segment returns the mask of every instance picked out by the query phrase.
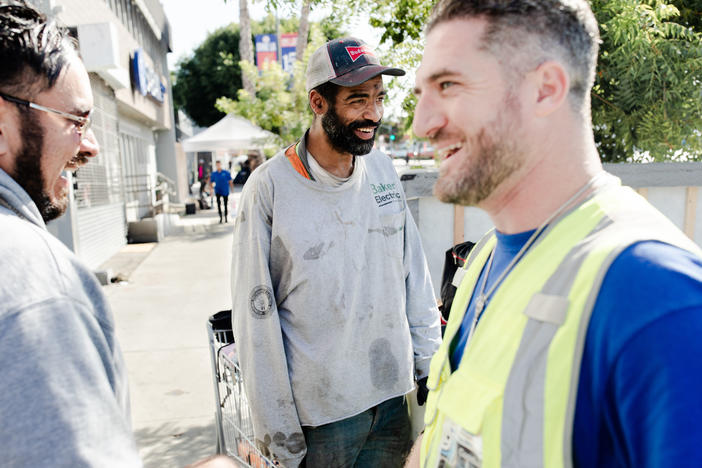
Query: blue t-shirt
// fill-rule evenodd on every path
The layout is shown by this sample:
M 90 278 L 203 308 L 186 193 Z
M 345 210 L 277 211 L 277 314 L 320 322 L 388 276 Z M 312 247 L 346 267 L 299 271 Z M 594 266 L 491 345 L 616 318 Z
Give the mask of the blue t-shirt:
M 640 242 L 624 250 L 612 264 L 605 277 L 588 327 L 580 373 L 573 432 L 573 455 L 575 467 L 667 467 L 700 466 L 702 459 L 702 259 L 676 247 L 656 242 Z M 534 231 L 510 235 L 497 233 L 497 245 L 487 287 L 491 285 Z M 452 345 L 450 359 L 453 370 L 460 361 L 474 313 L 472 298 L 459 331 Z M 477 284 L 482 286 L 482 272 Z
M 229 183 L 232 179 L 230 172 L 225 170 L 211 172 L 210 181 L 215 184 L 215 194 L 220 195 L 229 196 Z

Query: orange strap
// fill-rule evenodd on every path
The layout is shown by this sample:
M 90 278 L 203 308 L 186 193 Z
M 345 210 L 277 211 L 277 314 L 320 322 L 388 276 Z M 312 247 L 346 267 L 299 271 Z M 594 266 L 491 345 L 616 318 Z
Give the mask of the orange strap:
M 296 151 L 296 143 L 286 149 L 285 154 L 288 159 L 293 167 L 299 174 L 308 179 L 311 180 L 311 178 L 304 166 L 299 156 Z

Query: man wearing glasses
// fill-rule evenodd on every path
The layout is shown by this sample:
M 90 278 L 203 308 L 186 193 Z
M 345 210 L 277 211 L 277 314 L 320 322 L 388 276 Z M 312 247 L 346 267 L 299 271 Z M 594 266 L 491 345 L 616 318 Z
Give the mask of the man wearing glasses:
M 93 274 L 57 239 L 47 232 L 45 223 L 63 214 L 67 208 L 69 183 L 62 173 L 76 170 L 98 154 L 99 146 L 89 124 L 93 98 L 88 75 L 67 32 L 24 3 L 12 0 L 0 3 L 0 182 L 0 367 L 0 466 L 141 466 L 130 427 L 127 378 L 122 355 L 116 342 L 112 314 Z
M 76 170 L 98 153 L 98 143 L 89 127 L 93 98 L 88 75 L 67 33 L 22 1 L 0 1 L 0 270 L 0 372 L 0 467 L 54 466 L 139 467 L 141 463 L 130 427 L 127 377 L 121 352 L 116 342 L 112 314 L 93 274 L 57 239 L 47 232 L 45 223 L 65 213 L 68 201 L 68 181 L 61 173 Z
M 45 223 L 66 212 L 69 183 L 61 173 L 78 169 L 98 153 L 98 144 L 90 127 L 93 99 L 89 78 L 68 33 L 21 0 L 1 0 L 0 9 L 0 273 L 0 466 L 20 467 L 53 466 L 138 467 L 142 465 L 131 433 L 126 369 L 115 335 L 112 313 L 93 274 L 62 243 L 47 231 Z M 197 467 L 228 467 L 234 464 L 223 456 L 202 461 Z

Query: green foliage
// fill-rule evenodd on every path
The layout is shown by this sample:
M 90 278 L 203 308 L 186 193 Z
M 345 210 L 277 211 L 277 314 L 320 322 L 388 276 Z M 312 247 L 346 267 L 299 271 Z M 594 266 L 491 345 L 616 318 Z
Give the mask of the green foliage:
M 702 0 L 670 0 L 669 3 L 675 6 L 679 10 L 680 15 L 676 22 L 685 26 L 692 28 L 698 32 L 702 32 Z
M 255 85 L 256 92 L 253 96 L 242 89 L 238 91 L 238 101 L 225 96 L 218 99 L 216 105 L 219 110 L 226 113 L 235 113 L 244 117 L 259 126 L 276 134 L 279 138 L 278 145 L 290 144 L 301 137 L 311 120 L 311 113 L 308 108 L 307 94 L 305 90 L 305 71 L 310 55 L 327 40 L 318 25 L 312 25 L 310 35 L 311 39 L 305 52 L 303 59 L 295 62 L 293 80 L 286 74 L 278 63 L 271 63 L 260 75 L 255 66 L 242 62 L 238 63 L 242 69 L 250 78 Z
M 381 38 L 381 42 L 391 41 L 395 44 L 401 43 L 407 40 L 416 40 L 420 39 L 424 26 L 433 6 L 434 1 L 417 0 L 382 0 L 375 3 L 373 11 L 371 12 L 370 21 L 371 26 L 385 30 Z
M 360 0 L 347 0 L 343 2 L 335 2 L 330 5 L 334 10 L 334 16 L 342 18 L 349 16 L 349 11 L 358 14 L 362 12 L 368 14 L 370 25 L 383 30 L 381 43 L 391 43 L 394 47 L 409 40 L 414 41 L 420 40 L 430 12 L 436 0 L 378 0 L 371 2 Z
M 239 29 L 235 24 L 215 30 L 190 56 L 183 59 L 178 63 L 173 86 L 173 101 L 176 107 L 185 111 L 196 124 L 202 127 L 208 127 L 225 116 L 213 106 L 220 95 L 235 97 L 237 91 L 241 86 L 241 70 L 237 64 L 239 60 Z
M 324 19 L 317 24 L 327 41 L 345 35 L 342 19 L 335 16 L 331 16 Z M 252 34 L 254 35 L 275 33 L 276 29 L 276 22 L 274 14 L 269 14 L 260 21 L 252 22 Z M 299 18 L 295 16 L 279 19 L 280 33 L 291 33 L 298 32 L 299 28 Z
M 252 34 L 254 35 L 275 33 L 276 29 L 276 19 L 274 14 L 270 13 L 260 21 L 252 22 Z M 299 25 L 299 19 L 296 17 L 292 17 L 288 18 L 279 18 L 280 33 L 288 33 L 297 32 Z
M 702 159 L 702 0 L 589 0 L 598 20 L 603 41 L 595 86 L 592 93 L 593 120 L 596 141 L 604 161 L 640 160 L 647 157 L 657 160 Z M 407 0 L 380 0 L 370 5 L 359 0 L 349 0 L 336 8 L 339 12 L 349 8 L 369 12 L 371 25 L 385 29 L 381 41 L 393 51 L 388 57 L 393 65 L 412 70 L 419 64 L 423 47 L 421 33 L 435 1 Z M 403 108 L 408 115 L 407 126 L 411 126 L 415 100 L 405 83 Z
M 215 30 L 191 55 L 181 60 L 177 66 L 173 88 L 174 105 L 187 113 L 197 125 L 205 127 L 214 124 L 225 115 L 215 108 L 215 102 L 221 95 L 235 97 L 238 89 L 242 87 L 241 71 L 238 65 L 239 57 L 239 30 L 235 24 Z
M 176 71 L 172 74 L 174 105 L 179 109 L 183 109 L 197 125 L 204 127 L 214 124 L 224 116 L 221 110 L 215 105 L 218 98 L 225 97 L 232 100 L 237 98 L 238 91 L 242 86 L 242 69 L 239 65 L 239 27 L 235 23 L 212 32 L 199 47 L 189 56 L 178 62 Z M 334 18 L 326 18 L 317 25 L 323 39 L 322 43 L 345 34 L 341 20 Z M 252 35 L 271 33 L 275 32 L 275 16 L 270 14 L 260 21 L 251 22 Z M 299 18 L 280 18 L 280 33 L 297 32 L 299 24 Z
M 296 0 L 265 0 L 266 11 L 270 12 L 263 20 L 252 25 L 252 34 L 256 35 L 259 34 L 274 33 L 276 31 L 275 24 L 275 16 L 274 12 L 278 9 L 281 33 L 287 33 L 298 32 L 300 20 L 298 16 L 300 14 L 299 9 L 300 3 Z M 317 23 L 327 41 L 347 34 L 344 30 L 344 15 L 331 15 L 324 18 Z M 317 7 L 331 6 L 334 5 L 331 0 L 311 0 L 311 10 L 313 10 Z
M 602 159 L 609 162 L 642 160 L 647 157 L 655 160 L 702 159 L 702 139 L 699 132 L 702 127 L 702 36 L 700 32 L 677 22 L 681 18 L 675 5 L 659 0 L 639 1 L 623 0 L 593 0 L 592 4 L 600 26 L 602 43 L 595 86 L 592 95 L 592 105 L 595 134 Z M 684 23 L 699 26 L 699 18 L 688 16 Z

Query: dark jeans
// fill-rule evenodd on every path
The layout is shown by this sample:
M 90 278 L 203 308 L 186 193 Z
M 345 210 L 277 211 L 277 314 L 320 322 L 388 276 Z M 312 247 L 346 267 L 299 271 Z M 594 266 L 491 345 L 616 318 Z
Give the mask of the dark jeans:
M 224 217 L 226 218 L 228 215 L 228 195 L 224 195 L 216 194 L 217 206 L 220 219 L 221 221 L 222 217 L 222 210 L 220 204 L 220 199 L 223 198 L 224 206 Z
M 339 468 L 343 467 L 376 468 L 402 467 L 411 447 L 411 429 L 407 404 L 403 395 L 382 403 L 355 416 L 336 422 L 316 427 L 302 427 L 307 447 L 307 453 L 302 465 L 306 468 Z

